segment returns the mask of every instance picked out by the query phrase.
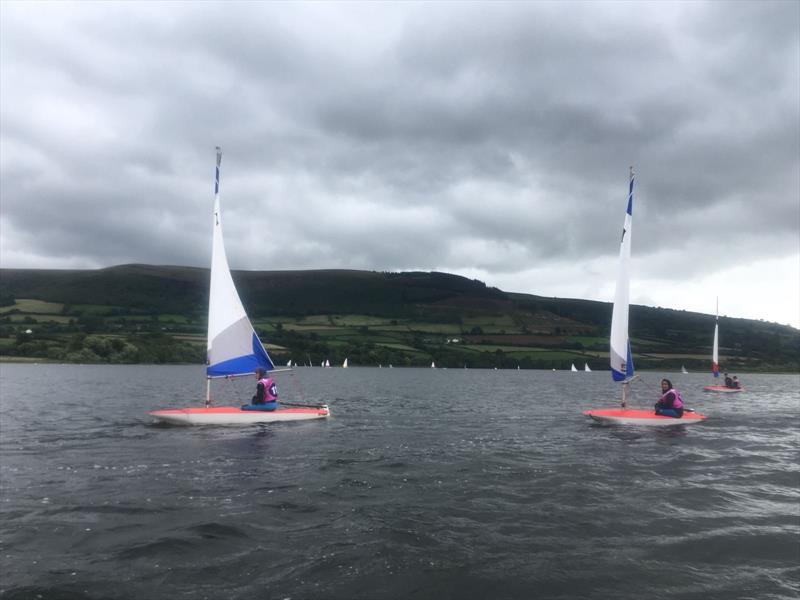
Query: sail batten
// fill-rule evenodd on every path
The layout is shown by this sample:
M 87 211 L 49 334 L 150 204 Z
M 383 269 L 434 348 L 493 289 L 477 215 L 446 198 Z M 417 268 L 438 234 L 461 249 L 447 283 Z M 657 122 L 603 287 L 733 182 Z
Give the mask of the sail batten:
M 223 239 L 219 192 L 219 178 L 222 150 L 218 146 L 215 180 L 215 195 L 213 217 L 213 231 L 207 347 L 207 377 L 235 376 L 252 372 L 259 367 L 269 370 L 275 369 L 273 363 L 254 330 L 243 306 L 233 281 L 228 263 Z

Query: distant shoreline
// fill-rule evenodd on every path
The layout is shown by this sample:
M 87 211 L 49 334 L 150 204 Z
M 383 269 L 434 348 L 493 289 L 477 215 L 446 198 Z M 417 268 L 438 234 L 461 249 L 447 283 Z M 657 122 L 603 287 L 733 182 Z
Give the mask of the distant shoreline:
M 204 367 L 203 363 L 110 363 L 106 362 L 84 363 L 75 363 L 51 360 L 34 357 L 16 357 L 2 356 L 0 360 L 0 364 L 40 364 L 66 366 L 188 366 Z M 760 371 L 747 371 L 731 370 L 731 373 L 746 375 L 750 374 L 757 375 L 800 375 L 800 371 L 784 371 L 778 370 Z M 681 375 L 696 375 L 705 373 L 697 371 L 686 374 L 667 369 L 649 369 L 637 369 L 637 373 L 669 373 Z M 465 370 L 486 371 L 518 371 L 516 367 L 471 367 Z M 412 366 L 400 365 L 391 367 L 395 369 L 417 369 L 430 370 L 430 367 L 422 366 Z M 349 369 L 380 369 L 379 365 L 350 365 Z M 542 368 L 526 368 L 522 367 L 518 370 L 527 371 L 553 371 L 552 369 Z M 304 365 L 297 365 L 290 369 L 323 369 L 323 367 L 316 366 L 308 367 Z M 437 367 L 437 370 L 448 370 L 459 371 L 464 369 L 460 367 Z M 608 373 L 608 370 L 593 369 L 592 373 Z M 555 369 L 555 372 L 571 372 L 567 369 Z M 340 369 L 340 366 L 324 368 Z M 383 366 L 382 369 L 388 369 L 388 366 Z M 579 370 L 579 374 L 585 371 Z

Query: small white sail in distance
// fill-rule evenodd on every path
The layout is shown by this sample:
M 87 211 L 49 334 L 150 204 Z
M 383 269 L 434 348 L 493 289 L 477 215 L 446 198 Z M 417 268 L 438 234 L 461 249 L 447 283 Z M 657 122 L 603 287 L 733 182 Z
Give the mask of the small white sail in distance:
M 432 361 L 431 366 L 432 369 L 435 369 L 436 368 L 435 364 L 436 363 Z
M 574 364 L 574 362 L 571 366 L 570 370 L 573 372 L 577 372 L 578 371 Z
M 591 368 L 589 367 L 588 363 L 585 363 L 584 366 L 584 371 L 587 372 L 591 372 Z
M 219 195 L 219 177 L 222 151 L 217 147 L 214 209 L 213 214 L 213 233 L 208 326 L 207 357 L 207 378 L 249 374 L 259 367 L 269 370 L 275 369 L 273 363 L 254 330 L 244 309 L 234 284 L 227 259 L 224 245 Z
M 343 368 L 348 368 L 348 358 L 345 358 L 342 365 Z

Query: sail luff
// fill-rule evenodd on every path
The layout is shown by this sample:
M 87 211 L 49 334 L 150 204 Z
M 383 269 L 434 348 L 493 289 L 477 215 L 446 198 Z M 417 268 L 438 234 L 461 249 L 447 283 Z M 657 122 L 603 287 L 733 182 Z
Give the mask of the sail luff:
M 217 146 L 217 154 L 213 219 L 212 253 L 210 283 L 207 352 L 207 377 L 218 377 L 252 373 L 258 366 L 272 371 L 274 366 L 251 324 L 244 309 L 232 278 L 226 255 L 222 231 L 222 222 L 219 193 L 219 178 L 222 152 Z
M 633 375 L 633 366 L 631 357 L 628 330 L 629 298 L 629 267 L 631 252 L 631 235 L 634 175 L 632 167 L 630 171 L 629 192 L 627 206 L 620 243 L 619 263 L 612 317 L 610 344 L 610 364 L 613 380 L 618 381 L 623 381 Z

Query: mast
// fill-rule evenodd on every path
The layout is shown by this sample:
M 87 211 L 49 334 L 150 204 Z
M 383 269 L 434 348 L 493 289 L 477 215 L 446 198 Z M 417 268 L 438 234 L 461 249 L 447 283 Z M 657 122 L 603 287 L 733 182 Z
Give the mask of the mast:
M 220 146 L 216 146 L 215 192 L 214 205 L 213 211 L 214 223 L 213 227 L 216 229 L 219 225 L 219 186 L 222 151 Z M 207 333 L 207 365 L 210 364 L 209 354 L 211 347 L 211 336 L 212 332 L 210 327 L 212 306 L 209 301 L 209 325 Z M 210 390 L 211 384 L 211 376 L 207 373 L 207 379 L 205 407 L 211 406 Z M 210 276 L 210 286 L 213 286 L 214 251 L 216 246 L 216 236 L 212 236 L 212 262 Z

